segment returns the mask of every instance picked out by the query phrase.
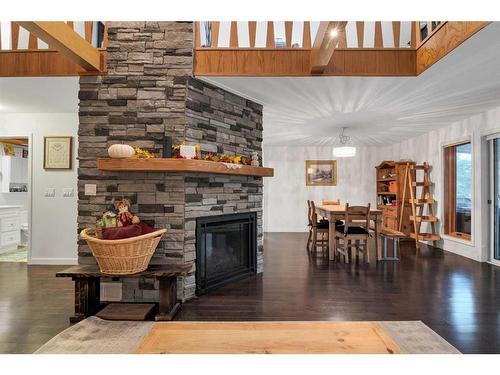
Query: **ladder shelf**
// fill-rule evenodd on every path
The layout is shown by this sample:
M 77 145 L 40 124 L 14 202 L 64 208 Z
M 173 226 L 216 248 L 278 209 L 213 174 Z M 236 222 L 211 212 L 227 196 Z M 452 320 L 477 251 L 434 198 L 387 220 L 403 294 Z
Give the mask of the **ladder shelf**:
M 403 211 L 407 201 L 411 207 L 411 212 L 410 219 L 413 223 L 413 231 L 409 237 L 415 239 L 416 248 L 419 249 L 419 241 L 437 241 L 442 238 L 436 232 L 435 224 L 438 220 L 438 217 L 434 215 L 433 208 L 435 201 L 432 196 L 430 188 L 433 184 L 430 179 L 430 171 L 431 167 L 426 161 L 422 165 L 407 163 L 406 167 L 402 201 L 403 203 Z M 420 231 L 422 222 L 429 223 L 430 233 Z M 423 171 L 423 177 L 422 181 L 417 181 L 417 171 Z M 421 190 L 420 198 L 416 198 L 417 192 L 417 188 Z M 401 217 L 400 224 L 401 226 Z

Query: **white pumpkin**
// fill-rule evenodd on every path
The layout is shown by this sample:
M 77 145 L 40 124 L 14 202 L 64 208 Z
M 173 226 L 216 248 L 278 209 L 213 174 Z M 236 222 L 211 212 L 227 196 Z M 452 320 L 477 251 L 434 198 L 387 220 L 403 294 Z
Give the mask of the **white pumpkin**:
M 108 155 L 112 158 L 127 158 L 132 156 L 135 154 L 135 150 L 130 146 L 125 144 L 114 144 L 108 148 Z

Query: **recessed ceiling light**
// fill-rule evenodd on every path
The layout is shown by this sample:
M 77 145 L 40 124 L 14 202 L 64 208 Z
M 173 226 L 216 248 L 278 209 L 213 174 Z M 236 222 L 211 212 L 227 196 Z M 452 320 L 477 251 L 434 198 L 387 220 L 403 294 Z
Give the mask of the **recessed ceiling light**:
M 338 35 L 338 30 L 335 28 L 330 31 L 330 35 L 332 38 L 336 38 Z

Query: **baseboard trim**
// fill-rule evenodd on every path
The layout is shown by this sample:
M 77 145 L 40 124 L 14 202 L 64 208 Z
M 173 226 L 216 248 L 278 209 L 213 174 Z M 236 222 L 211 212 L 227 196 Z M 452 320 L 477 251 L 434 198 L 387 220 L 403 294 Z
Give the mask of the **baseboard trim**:
M 467 249 L 463 249 L 458 246 L 453 246 L 446 242 L 442 242 L 436 247 L 444 251 L 473 260 L 479 262 L 485 262 L 484 260 L 478 259 L 478 257 L 474 247 L 470 247 L 471 250 Z M 433 246 L 433 242 L 431 241 L 419 241 L 420 243 L 425 244 L 431 246 Z
M 78 259 L 76 258 L 31 258 L 28 262 L 29 265 L 78 265 Z

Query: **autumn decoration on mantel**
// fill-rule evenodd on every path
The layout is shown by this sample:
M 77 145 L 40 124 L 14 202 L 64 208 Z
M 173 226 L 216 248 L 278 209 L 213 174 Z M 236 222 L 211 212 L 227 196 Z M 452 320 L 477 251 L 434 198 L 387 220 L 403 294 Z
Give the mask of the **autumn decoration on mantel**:
M 132 157 L 143 159 L 148 159 L 155 158 L 155 156 L 151 153 L 138 147 L 134 147 L 135 153 Z
M 183 159 L 202 160 L 235 165 L 236 168 L 238 165 L 259 166 L 258 156 L 258 152 L 253 152 L 251 157 L 239 155 L 229 155 L 224 153 L 218 154 L 210 152 L 202 154 L 201 151 L 201 145 L 199 144 L 194 145 L 194 157 L 186 157 L 182 155 L 181 148 L 183 149 L 187 144 L 184 143 L 180 144 L 172 145 L 172 158 L 177 159 Z M 125 158 L 148 159 L 156 158 L 155 155 L 148 151 L 137 147 L 132 147 L 128 145 L 118 144 L 120 145 L 112 145 L 108 150 L 110 158 Z M 193 154 L 192 150 L 188 155 Z
M 252 161 L 252 158 L 246 156 L 236 155 L 218 154 L 209 152 L 202 155 L 201 150 L 201 145 L 197 144 L 195 145 L 196 155 L 191 159 L 196 160 L 203 160 L 217 162 L 233 164 L 246 165 L 251 165 Z M 178 159 L 187 159 L 181 155 L 181 146 L 185 143 L 172 146 L 172 157 Z

